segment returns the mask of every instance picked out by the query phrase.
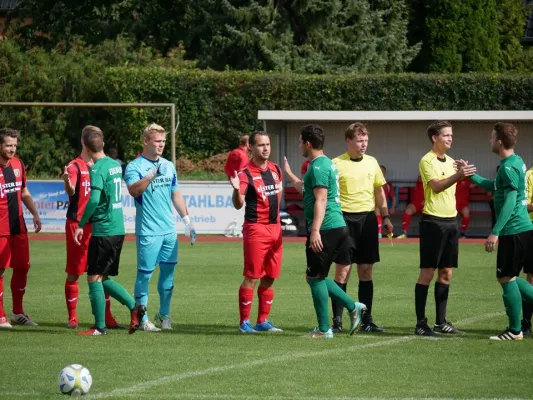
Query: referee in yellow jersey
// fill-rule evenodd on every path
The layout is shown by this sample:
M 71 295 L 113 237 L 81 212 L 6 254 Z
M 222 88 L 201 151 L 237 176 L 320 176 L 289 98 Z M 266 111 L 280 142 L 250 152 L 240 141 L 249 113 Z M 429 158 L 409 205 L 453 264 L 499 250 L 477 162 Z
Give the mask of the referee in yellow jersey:
M 335 281 L 345 292 L 353 263 L 357 263 L 357 271 L 359 280 L 358 297 L 359 301 L 367 306 L 367 311 L 363 318 L 361 330 L 368 332 L 385 332 L 384 328 L 378 326 L 373 322 L 372 315 L 373 287 L 372 272 L 373 264 L 380 261 L 379 251 L 378 226 L 375 210 L 379 209 L 386 232 L 392 232 L 393 228 L 387 208 L 387 203 L 383 187 L 386 182 L 378 162 L 375 158 L 366 154 L 369 133 L 366 127 L 361 123 L 352 123 L 345 132 L 345 141 L 347 145 L 347 152 L 334 159 L 333 162 L 338 170 L 341 208 L 351 237 L 355 245 L 355 249 L 348 260 L 345 256 L 335 259 L 336 266 Z M 342 331 L 342 319 L 343 305 L 332 299 L 333 317 L 333 332 Z
M 415 304 L 417 319 L 417 323 L 414 334 L 422 336 L 434 336 L 435 332 L 445 334 L 455 334 L 462 333 L 446 320 L 446 312 L 450 281 L 452 276 L 452 269 L 458 267 L 458 248 L 459 230 L 457 221 L 456 200 L 455 196 L 456 184 L 460 179 L 474 174 L 476 170 L 473 165 L 462 164 L 458 166 L 452 158 L 446 155 L 452 144 L 452 125 L 446 121 L 437 121 L 430 125 L 427 130 L 428 137 L 432 144 L 432 149 L 420 160 L 419 169 L 423 184 L 425 201 L 421 219 L 419 223 L 420 243 L 420 273 L 415 289 Z M 437 269 L 438 275 L 434 289 L 436 312 L 436 320 L 433 330 L 428 326 L 425 311 L 429 286 Z
M 524 336 L 531 336 L 533 309 L 533 305 L 523 300 L 522 306 L 523 318 L 521 322 L 522 332 Z M 526 174 L 526 190 L 527 210 L 533 223 L 533 168 L 530 168 Z M 533 285 L 533 247 L 529 245 L 523 272 L 526 273 L 526 280 Z

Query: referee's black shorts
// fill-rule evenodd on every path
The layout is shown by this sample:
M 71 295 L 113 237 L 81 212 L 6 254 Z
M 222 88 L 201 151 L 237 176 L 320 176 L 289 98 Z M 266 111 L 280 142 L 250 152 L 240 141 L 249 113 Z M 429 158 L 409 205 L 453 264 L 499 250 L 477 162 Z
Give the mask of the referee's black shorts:
M 419 227 L 420 239 L 419 244 L 420 250 L 420 268 L 458 268 L 458 255 L 459 229 L 456 217 L 448 218 L 444 218 L 423 214 L 419 223 Z
M 342 265 L 357 264 L 373 264 L 380 261 L 379 249 L 378 228 L 377 219 L 373 210 L 369 212 L 355 213 L 342 212 L 351 238 L 355 247 L 349 258 L 344 259 L 340 256 L 335 259 L 335 263 Z
M 88 249 L 88 258 L 87 275 L 95 275 L 114 276 L 118 275 L 121 252 L 123 245 L 125 235 L 117 235 L 115 236 L 105 236 L 99 237 L 91 236 Z
M 306 245 L 306 252 L 307 266 L 306 275 L 312 278 L 319 277 L 319 276 L 324 278 L 328 275 L 332 262 L 339 257 L 343 259 L 349 258 L 351 253 L 353 250 L 353 242 L 348 234 L 348 230 L 346 226 L 342 227 L 324 230 L 320 230 L 321 239 L 323 246 L 323 251 L 316 253 L 309 247 L 309 235 L 307 238 Z
M 496 274 L 497 278 L 509 277 L 511 278 L 519 276 L 520 272 L 524 267 L 524 272 L 528 272 L 531 265 L 526 263 L 530 263 L 532 240 L 533 235 L 531 230 L 517 234 L 500 236 L 498 240 L 497 261 L 497 269 Z

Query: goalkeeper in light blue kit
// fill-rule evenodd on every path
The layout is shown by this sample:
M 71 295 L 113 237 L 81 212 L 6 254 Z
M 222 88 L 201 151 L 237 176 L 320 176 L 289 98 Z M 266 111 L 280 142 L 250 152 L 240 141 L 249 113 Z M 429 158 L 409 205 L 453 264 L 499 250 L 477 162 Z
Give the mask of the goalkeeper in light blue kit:
M 136 303 L 147 306 L 148 302 L 148 290 L 149 282 L 157 264 L 160 268 L 158 284 L 158 290 L 160 297 L 160 307 L 153 321 L 162 328 L 158 328 L 145 314 L 139 330 L 156 332 L 162 329 L 172 329 L 170 317 L 170 306 L 174 285 L 174 275 L 178 257 L 178 247 L 176 222 L 172 209 L 172 203 L 185 224 L 185 235 L 191 238 L 191 246 L 196 241 L 196 232 L 190 219 L 184 199 L 178 188 L 177 174 L 174 165 L 169 161 L 161 157 L 165 146 L 166 138 L 166 132 L 164 128 L 156 124 L 151 124 L 145 128 L 143 135 L 143 153 L 127 165 L 124 178 L 131 196 L 135 198 L 136 216 L 137 274 L 134 291 Z

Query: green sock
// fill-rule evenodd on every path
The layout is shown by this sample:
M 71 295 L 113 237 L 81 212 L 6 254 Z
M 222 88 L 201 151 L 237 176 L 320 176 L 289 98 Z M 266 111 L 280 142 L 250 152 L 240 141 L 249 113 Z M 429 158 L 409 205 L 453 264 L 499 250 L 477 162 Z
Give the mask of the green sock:
M 515 332 L 521 332 L 521 321 L 522 299 L 519 288 L 515 280 L 504 283 L 501 284 L 503 291 L 503 299 L 509 320 L 509 329 Z
M 318 327 L 321 332 L 326 332 L 330 329 L 329 320 L 329 300 L 328 289 L 326 283 L 324 279 L 314 278 L 307 278 L 307 281 L 310 287 L 314 306 L 317 317 L 318 323 Z
M 134 309 L 135 305 L 135 301 L 132 296 L 128 293 L 124 287 L 118 283 L 109 278 L 103 281 L 103 286 L 105 293 L 110 295 L 112 297 L 117 300 L 122 304 L 126 306 L 130 311 Z
M 533 304 L 533 285 L 532 285 L 527 281 L 522 278 L 518 277 L 515 279 L 523 299 L 527 302 L 531 304 Z
M 102 282 L 89 282 L 89 296 L 92 310 L 95 320 L 95 326 L 99 329 L 103 329 L 106 327 L 105 322 L 105 305 L 106 307 L 105 299 L 104 290 Z
M 355 301 L 348 296 L 346 292 L 345 292 L 339 287 L 335 281 L 329 278 L 325 278 L 326 283 L 328 292 L 331 297 L 335 300 L 343 304 L 345 308 L 347 308 L 350 313 L 355 309 Z

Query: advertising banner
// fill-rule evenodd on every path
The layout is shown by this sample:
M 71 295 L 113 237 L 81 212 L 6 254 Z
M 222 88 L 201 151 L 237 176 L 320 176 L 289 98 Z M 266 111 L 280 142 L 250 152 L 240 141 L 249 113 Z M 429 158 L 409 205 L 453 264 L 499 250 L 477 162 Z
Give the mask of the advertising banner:
M 220 234 L 237 235 L 244 220 L 244 207 L 240 210 L 234 210 L 231 198 L 233 190 L 227 182 L 215 183 L 185 183 L 179 183 L 179 188 L 183 196 L 189 211 L 191 219 L 195 226 L 197 233 L 202 234 Z M 65 217 L 69 202 L 68 196 L 64 190 L 63 181 L 37 181 L 28 180 L 27 185 L 42 220 L 42 232 L 64 233 Z M 122 189 L 122 201 L 126 233 L 135 233 L 135 207 L 134 200 L 129 194 L 124 183 Z M 25 209 L 24 215 L 28 228 L 32 232 L 33 224 L 31 214 Z M 183 225 L 177 213 L 173 211 L 176 217 L 178 232 L 183 233 Z

